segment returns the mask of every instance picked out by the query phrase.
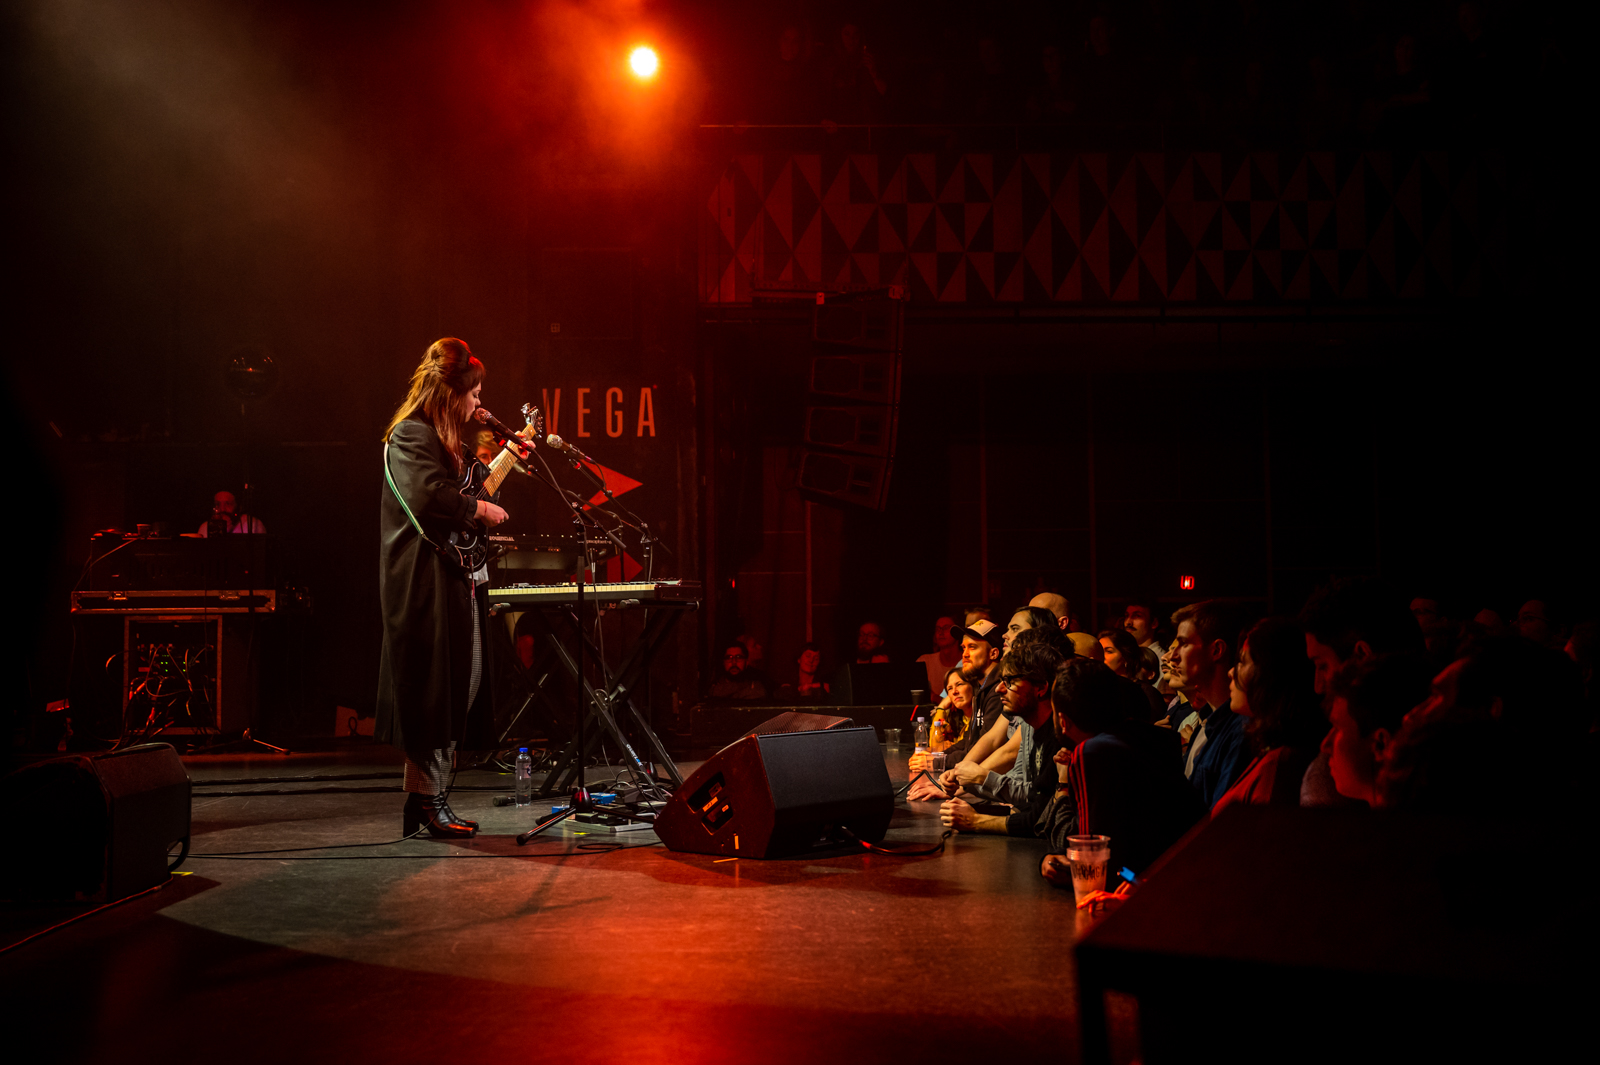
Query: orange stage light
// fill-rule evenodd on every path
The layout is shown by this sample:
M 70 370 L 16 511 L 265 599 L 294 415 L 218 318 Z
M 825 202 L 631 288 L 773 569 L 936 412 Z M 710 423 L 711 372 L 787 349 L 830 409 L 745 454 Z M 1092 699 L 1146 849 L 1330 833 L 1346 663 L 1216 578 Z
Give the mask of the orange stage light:
M 635 76 L 641 79 L 647 79 L 653 77 L 659 69 L 659 58 L 656 52 L 649 47 L 641 45 L 633 49 L 629 56 L 629 65 Z

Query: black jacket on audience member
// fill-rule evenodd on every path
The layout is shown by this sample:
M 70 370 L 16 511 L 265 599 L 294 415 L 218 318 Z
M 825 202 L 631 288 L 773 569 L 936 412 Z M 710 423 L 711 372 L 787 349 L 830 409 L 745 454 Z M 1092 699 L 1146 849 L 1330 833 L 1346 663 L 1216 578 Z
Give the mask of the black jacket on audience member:
M 1041 819 L 1042 835 L 1049 839 L 1052 853 L 1066 853 L 1070 835 L 1096 834 L 1110 836 L 1113 868 L 1128 867 L 1140 874 L 1206 814 L 1206 807 L 1183 775 L 1180 739 L 1172 731 L 1132 721 L 1115 732 L 1100 733 L 1084 741 L 1074 751 L 1069 784 L 1061 785 Z

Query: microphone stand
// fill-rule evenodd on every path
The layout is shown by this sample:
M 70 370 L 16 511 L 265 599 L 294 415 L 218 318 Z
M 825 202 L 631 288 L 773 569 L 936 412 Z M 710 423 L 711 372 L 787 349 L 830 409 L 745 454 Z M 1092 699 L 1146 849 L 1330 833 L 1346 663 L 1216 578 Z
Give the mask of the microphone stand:
M 568 460 L 574 469 L 579 471 L 593 483 L 606 498 L 609 504 L 627 515 L 628 521 L 612 510 L 593 504 L 589 504 L 593 509 L 609 515 L 621 525 L 630 528 L 639 534 L 641 548 L 645 557 L 645 580 L 653 580 L 654 548 L 658 545 L 671 553 L 664 543 L 650 531 L 647 523 L 629 508 L 617 501 L 613 492 L 602 477 L 596 475 L 585 461 L 569 455 Z M 625 551 L 625 545 L 610 532 L 602 529 L 619 549 Z
M 538 820 L 532 828 L 516 837 L 518 846 L 525 845 L 546 830 L 576 814 L 596 812 L 597 807 L 586 787 L 586 736 L 585 719 L 589 709 L 585 686 L 585 635 L 583 627 L 584 594 L 586 573 L 592 563 L 587 528 L 589 522 L 567 492 L 560 489 L 548 464 L 532 443 L 528 448 L 530 454 L 538 459 L 547 479 L 571 514 L 582 549 L 577 576 L 575 609 L 578 624 L 577 671 L 578 701 L 577 726 L 574 753 L 576 776 L 567 809 Z M 653 818 L 640 817 L 624 809 L 605 807 L 606 813 L 652 824 Z M 597 521 L 594 526 L 606 532 Z

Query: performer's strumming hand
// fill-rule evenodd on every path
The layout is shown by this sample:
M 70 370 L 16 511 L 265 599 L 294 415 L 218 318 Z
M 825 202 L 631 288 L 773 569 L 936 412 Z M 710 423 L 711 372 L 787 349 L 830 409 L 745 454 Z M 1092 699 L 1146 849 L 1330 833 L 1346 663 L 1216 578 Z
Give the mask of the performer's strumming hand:
M 509 515 L 505 510 L 497 505 L 486 500 L 477 500 L 476 519 L 483 522 L 492 527 L 503 523 L 509 520 Z

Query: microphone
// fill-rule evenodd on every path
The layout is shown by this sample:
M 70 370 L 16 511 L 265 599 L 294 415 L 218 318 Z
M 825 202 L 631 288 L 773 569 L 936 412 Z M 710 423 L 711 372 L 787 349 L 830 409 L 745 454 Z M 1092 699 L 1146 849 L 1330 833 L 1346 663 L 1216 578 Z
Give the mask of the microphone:
M 567 452 L 570 456 L 593 465 L 598 466 L 597 462 L 574 445 L 566 441 L 558 435 L 552 433 L 547 436 L 545 441 L 551 448 Z
M 531 448 L 533 444 L 523 442 L 510 427 L 501 422 L 485 408 L 480 407 L 474 411 L 472 417 L 480 423 L 488 425 L 502 436 L 509 442 L 513 442 L 513 447 L 520 449 Z

